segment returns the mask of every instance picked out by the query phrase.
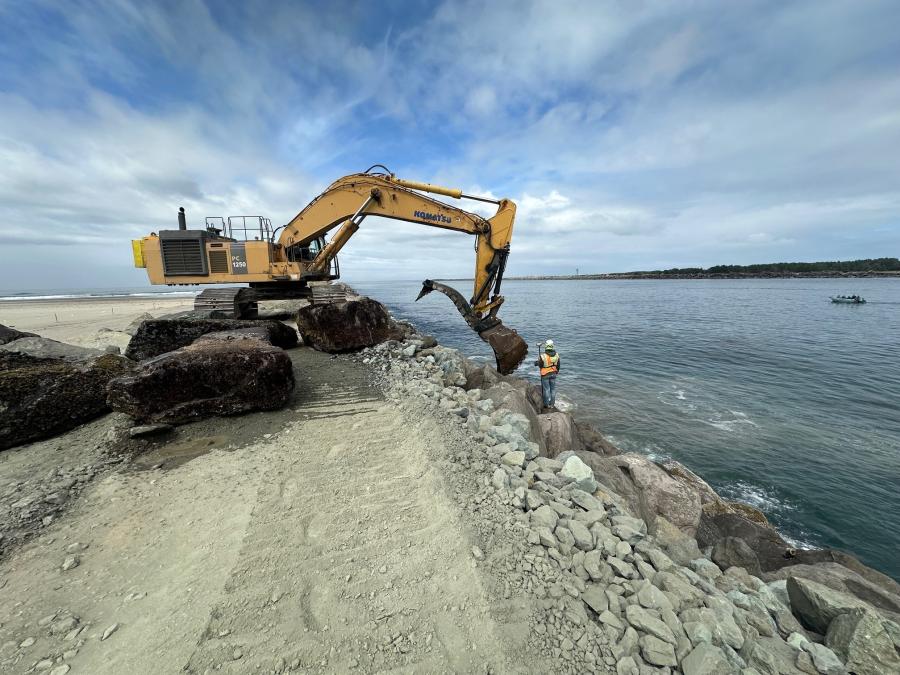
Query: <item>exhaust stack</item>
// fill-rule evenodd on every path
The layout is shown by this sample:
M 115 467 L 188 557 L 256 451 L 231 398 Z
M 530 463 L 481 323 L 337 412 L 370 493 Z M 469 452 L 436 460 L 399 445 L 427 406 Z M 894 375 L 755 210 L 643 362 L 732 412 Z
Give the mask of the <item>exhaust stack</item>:
M 178 214 L 178 229 L 182 231 L 187 229 L 186 220 L 186 216 L 184 207 L 180 207 Z

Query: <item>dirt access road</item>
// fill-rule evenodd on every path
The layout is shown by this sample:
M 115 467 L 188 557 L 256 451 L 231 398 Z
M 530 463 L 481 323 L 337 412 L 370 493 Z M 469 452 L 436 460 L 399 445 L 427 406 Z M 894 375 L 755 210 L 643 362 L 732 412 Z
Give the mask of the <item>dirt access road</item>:
M 527 600 L 501 598 L 495 581 L 475 560 L 466 512 L 450 496 L 435 457 L 450 451 L 440 425 L 430 418 L 408 420 L 369 383 L 365 366 L 305 349 L 292 350 L 298 384 L 291 407 L 282 411 L 195 423 L 157 441 L 126 441 L 127 449 L 141 451 L 132 463 L 98 476 L 73 501 L 62 516 L 0 562 L 0 670 L 12 673 L 188 673 L 335 672 L 527 672 L 537 668 L 529 653 Z M 59 454 L 91 453 L 117 422 L 111 415 L 69 435 L 9 453 L 0 464 L 0 489 L 14 473 L 48 471 Z M 77 558 L 77 567 L 63 571 L 65 560 Z

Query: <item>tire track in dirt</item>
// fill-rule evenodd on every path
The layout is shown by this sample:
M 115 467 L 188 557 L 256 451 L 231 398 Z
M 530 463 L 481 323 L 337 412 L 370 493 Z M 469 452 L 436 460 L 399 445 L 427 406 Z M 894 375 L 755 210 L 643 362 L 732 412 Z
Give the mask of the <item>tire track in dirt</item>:
M 416 422 L 407 420 L 361 378 L 348 377 L 338 386 L 330 383 L 309 389 L 298 420 L 278 435 L 278 445 L 261 483 L 243 544 L 225 586 L 224 597 L 215 605 L 203 637 L 188 661 L 187 672 L 260 672 L 301 669 L 342 673 L 349 669 L 412 672 L 483 672 L 491 663 L 495 670 L 505 660 L 490 617 L 489 605 L 472 562 L 471 548 L 425 452 L 425 443 L 441 443 L 441 438 L 420 436 Z
M 522 639 L 511 640 L 510 619 L 521 613 L 484 590 L 496 585 L 473 560 L 466 513 L 455 502 L 436 458 L 449 453 L 446 434 L 426 416 L 408 415 L 369 384 L 371 372 L 362 365 L 303 349 L 291 350 L 298 385 L 288 409 L 231 418 L 215 418 L 180 427 L 172 438 L 147 441 L 133 470 L 114 472 L 87 486 L 65 515 L 0 564 L 0 605 L 12 608 L 0 622 L 0 671 L 30 673 L 40 659 L 65 659 L 73 675 L 84 673 L 191 673 L 344 672 L 511 672 L 510 663 L 522 664 Z M 38 623 L 46 616 L 75 617 L 84 631 L 69 641 Z M 203 450 L 161 469 L 145 470 L 178 449 L 197 446 Z M 79 567 L 65 572 L 59 568 L 72 542 L 84 542 Z M 81 455 L 88 452 L 78 433 L 71 434 L 69 452 Z M 112 428 L 112 418 L 96 422 L 98 438 Z M 99 638 L 114 622 L 119 627 L 107 641 Z M 37 639 L 29 648 L 18 647 L 28 637 Z

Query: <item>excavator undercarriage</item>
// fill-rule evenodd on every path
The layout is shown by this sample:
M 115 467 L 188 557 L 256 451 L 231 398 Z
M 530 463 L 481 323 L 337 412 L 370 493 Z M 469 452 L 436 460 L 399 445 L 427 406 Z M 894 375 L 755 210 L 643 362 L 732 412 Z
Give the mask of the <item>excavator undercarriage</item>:
M 258 313 L 258 300 L 255 290 L 247 288 L 214 288 L 212 289 L 205 289 L 196 296 L 194 302 L 194 309 L 201 311 L 216 311 L 228 318 L 255 318 Z
M 287 224 L 274 230 L 269 220 L 255 215 L 207 219 L 203 230 L 187 230 L 184 209 L 179 210 L 179 230 L 165 230 L 132 242 L 136 267 L 145 267 L 152 284 L 182 285 L 247 283 L 250 287 L 210 288 L 201 292 L 194 303 L 197 310 L 213 310 L 232 317 L 256 317 L 259 301 L 269 299 L 308 298 L 315 303 L 345 301 L 343 285 L 329 283 L 340 277 L 337 254 L 368 216 L 378 216 L 463 232 L 476 237 L 476 265 L 473 295 L 468 301 L 455 288 L 427 279 L 417 300 L 435 289 L 450 298 L 470 327 L 493 348 L 500 373 L 512 373 L 527 355 L 527 344 L 513 329 L 505 327 L 496 314 L 504 300 L 500 293 L 516 209 L 514 202 L 463 194 L 460 190 L 399 179 L 378 164 L 364 173 L 349 175 L 334 182 Z M 495 204 L 498 212 L 488 219 L 429 197 L 422 192 Z M 325 234 L 334 231 L 330 241 L 326 243 Z

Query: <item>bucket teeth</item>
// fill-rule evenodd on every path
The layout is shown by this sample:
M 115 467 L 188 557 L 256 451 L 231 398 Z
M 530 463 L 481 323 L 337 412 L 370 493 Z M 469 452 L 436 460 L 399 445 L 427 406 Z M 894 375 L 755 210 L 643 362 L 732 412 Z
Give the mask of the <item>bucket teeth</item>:
M 526 341 L 514 330 L 505 326 L 501 323 L 480 333 L 480 337 L 492 347 L 496 359 L 498 372 L 505 375 L 513 373 L 526 357 L 528 349 Z

